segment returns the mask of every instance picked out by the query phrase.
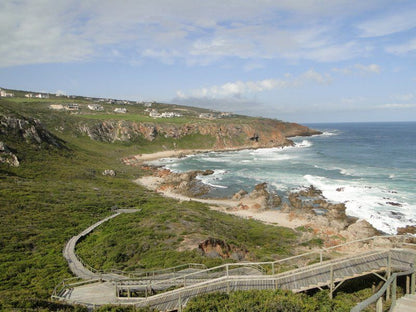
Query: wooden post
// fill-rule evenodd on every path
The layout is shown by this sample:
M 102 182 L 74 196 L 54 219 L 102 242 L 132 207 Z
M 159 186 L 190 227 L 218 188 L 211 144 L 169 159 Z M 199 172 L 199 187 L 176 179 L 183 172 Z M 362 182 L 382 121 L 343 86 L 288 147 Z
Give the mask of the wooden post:
M 411 275 L 411 292 L 409 293 L 414 294 L 415 294 L 416 282 L 416 274 L 414 271 Z
M 389 279 L 391 275 L 391 254 L 390 250 L 388 254 L 387 265 L 387 278 L 385 279 Z M 390 298 L 390 289 L 391 291 L 390 287 L 387 287 L 386 292 L 386 300 L 389 300 Z
M 410 294 L 410 277 L 408 274 L 406 277 L 406 290 L 405 294 Z
M 391 301 L 392 299 L 391 307 L 394 307 L 396 304 L 396 300 L 397 284 L 397 276 L 396 276 L 393 281 L 392 286 L 392 296 Z
M 381 297 L 377 300 L 376 305 L 376 312 L 383 312 L 383 298 Z
M 228 278 L 229 274 L 229 264 L 226 264 L 226 275 Z
M 272 264 L 272 275 L 276 274 L 275 273 L 275 270 L 274 261 Z
M 320 254 L 320 263 L 324 262 L 323 261 L 323 252 L 321 249 Z
M 334 283 L 334 278 L 333 265 L 331 265 L 330 270 L 330 294 L 329 292 L 330 299 L 333 299 Z
M 182 312 L 182 304 L 181 295 L 179 291 L 178 306 L 178 311 L 181 312 Z

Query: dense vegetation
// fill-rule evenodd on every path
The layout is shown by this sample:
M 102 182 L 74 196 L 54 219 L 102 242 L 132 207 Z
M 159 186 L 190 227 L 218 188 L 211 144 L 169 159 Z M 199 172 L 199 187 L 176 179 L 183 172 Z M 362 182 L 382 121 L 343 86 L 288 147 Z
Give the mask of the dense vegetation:
M 69 310 L 82 311 L 86 308 L 50 303 L 48 299 L 54 287 L 60 280 L 72 276 L 62 255 L 62 249 L 69 238 L 111 213 L 115 208 L 138 208 L 138 213 L 119 216 L 100 227 L 79 244 L 77 252 L 91 265 L 98 269 L 118 268 L 127 270 L 161 268 L 191 262 L 204 263 L 209 266 L 232 260 L 206 258 L 195 250 L 195 243 L 209 237 L 219 238 L 237 247 L 248 251 L 248 258 L 252 260 L 271 260 L 291 254 L 296 243 L 297 234 L 291 230 L 267 225 L 251 220 L 246 220 L 212 211 L 205 205 L 194 202 L 179 202 L 163 198 L 131 182 L 141 175 L 140 169 L 123 165 L 119 159 L 125 156 L 152 151 L 160 150 L 162 145 L 172 143 L 162 138 L 152 142 L 140 141 L 133 144 L 96 142 L 71 130 L 71 126 L 81 118 L 102 119 L 106 115 L 82 116 L 48 110 L 48 105 L 55 102 L 68 103 L 68 99 L 31 100 L 17 97 L 11 100 L 0 99 L 0 114 L 38 118 L 51 132 L 62 140 L 65 148 L 33 144 L 29 144 L 19 136 L 6 136 L 0 130 L 0 139 L 19 157 L 20 167 L 14 167 L 0 163 L 0 310 Z M 187 307 L 188 311 L 262 311 L 279 310 L 274 300 L 276 296 L 288 298 L 287 307 L 318 307 L 321 302 L 318 297 L 300 296 L 277 292 L 240 292 L 229 295 L 217 294 L 192 301 Z M 206 147 L 198 136 L 176 140 L 179 147 L 186 148 Z M 114 169 L 118 174 L 114 177 L 102 176 L 104 169 Z M 256 307 L 255 302 L 265 302 L 259 309 L 242 309 L 247 305 Z M 100 311 L 116 311 L 120 308 L 104 307 Z M 75 99 L 82 104 L 86 99 Z

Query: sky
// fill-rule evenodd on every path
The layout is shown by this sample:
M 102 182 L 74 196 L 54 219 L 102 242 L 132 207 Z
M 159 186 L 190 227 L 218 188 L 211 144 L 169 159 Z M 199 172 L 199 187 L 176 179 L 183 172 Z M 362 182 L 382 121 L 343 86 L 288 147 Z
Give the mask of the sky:
M 154 101 L 202 107 L 254 116 L 261 116 L 302 123 L 327 122 L 396 121 L 416 121 L 416 1 L 410 0 L 209 0 L 0 0 L 0 87 L 14 89 L 142 101 Z

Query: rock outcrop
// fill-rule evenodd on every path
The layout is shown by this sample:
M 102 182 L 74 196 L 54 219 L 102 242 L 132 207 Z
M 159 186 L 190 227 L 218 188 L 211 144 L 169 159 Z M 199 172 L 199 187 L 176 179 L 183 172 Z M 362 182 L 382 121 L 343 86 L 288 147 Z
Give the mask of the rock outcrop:
M 158 186 L 162 190 L 170 190 L 176 193 L 184 195 L 191 197 L 200 197 L 208 193 L 212 188 L 196 178 L 200 175 L 208 175 L 214 172 L 211 170 L 202 171 L 200 170 L 192 171 L 181 173 L 174 173 L 167 169 L 154 170 L 154 168 L 149 168 L 157 177 L 162 178 L 162 183 Z
M 281 203 L 281 199 L 278 195 L 273 193 L 269 191 L 267 183 L 260 183 L 255 186 L 253 190 L 249 193 L 244 190 L 241 190 L 233 195 L 232 199 L 239 202 L 236 208 L 238 210 L 247 210 L 260 211 L 272 208 L 278 207 Z
M 10 141 L 20 142 L 24 142 L 38 148 L 50 148 L 52 147 L 62 149 L 66 149 L 65 142 L 60 139 L 44 128 L 40 121 L 36 119 L 24 117 L 17 114 L 5 114 L 0 112 L 0 136 L 5 137 Z
M 247 250 L 231 245 L 220 239 L 212 238 L 208 238 L 202 242 L 198 245 L 198 249 L 201 253 L 203 255 L 210 258 L 220 258 L 227 259 L 229 258 L 238 261 L 244 260 L 248 252 Z
M 0 163 L 4 163 L 10 165 L 8 166 L 17 167 L 20 165 L 19 161 L 17 157 L 9 148 L 5 143 L 0 141 Z

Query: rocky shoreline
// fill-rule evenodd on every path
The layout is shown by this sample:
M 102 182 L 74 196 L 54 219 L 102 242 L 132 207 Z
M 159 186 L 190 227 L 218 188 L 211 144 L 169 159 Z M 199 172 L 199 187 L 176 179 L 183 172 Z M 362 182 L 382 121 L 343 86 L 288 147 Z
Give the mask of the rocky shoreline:
M 240 190 L 230 198 L 216 199 L 205 197 L 212 188 L 198 180 L 198 176 L 214 174 L 212 170 L 200 170 L 181 173 L 175 173 L 166 168 L 148 165 L 142 162 L 155 158 L 148 155 L 143 157 L 144 161 L 140 162 L 140 166 L 146 173 L 144 177 L 140 178 L 136 182 L 165 196 L 175 198 L 179 200 L 193 200 L 207 203 L 213 209 L 246 218 L 253 218 L 273 225 L 289 227 L 303 234 L 301 240 L 306 241 L 317 237 L 321 239 L 324 247 L 329 247 L 353 240 L 366 238 L 382 234 L 366 221 L 348 216 L 345 212 L 346 208 L 343 203 L 331 203 L 323 196 L 321 191 L 312 186 L 299 191 L 293 191 L 284 196 L 280 196 L 271 190 L 266 183 L 260 183 L 251 190 Z

